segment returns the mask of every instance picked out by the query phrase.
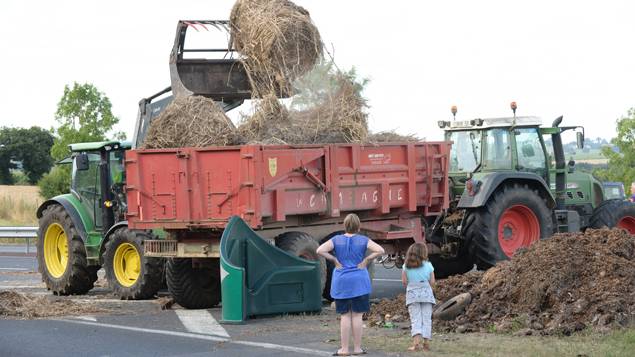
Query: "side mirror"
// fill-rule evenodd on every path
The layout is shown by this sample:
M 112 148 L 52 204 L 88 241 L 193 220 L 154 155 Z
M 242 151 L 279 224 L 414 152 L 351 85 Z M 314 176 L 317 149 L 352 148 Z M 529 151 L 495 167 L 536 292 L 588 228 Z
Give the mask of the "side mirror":
M 584 136 L 583 132 L 576 132 L 577 146 L 577 148 L 582 149 L 584 148 Z
M 80 171 L 84 171 L 89 169 L 89 161 L 88 154 L 84 153 L 79 153 L 75 158 L 75 165 L 77 170 Z
M 575 161 L 573 160 L 569 160 L 568 165 L 568 173 L 574 173 L 575 171 Z

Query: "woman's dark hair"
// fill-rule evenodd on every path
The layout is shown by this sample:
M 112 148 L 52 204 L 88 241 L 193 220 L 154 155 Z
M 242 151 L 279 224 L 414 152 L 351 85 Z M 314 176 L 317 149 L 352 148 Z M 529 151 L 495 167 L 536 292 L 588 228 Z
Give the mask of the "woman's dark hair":
M 411 245 L 408 249 L 406 255 L 405 264 L 406 268 L 417 268 L 422 266 L 423 262 L 428 260 L 428 251 L 426 245 L 423 243 L 418 243 L 418 242 Z

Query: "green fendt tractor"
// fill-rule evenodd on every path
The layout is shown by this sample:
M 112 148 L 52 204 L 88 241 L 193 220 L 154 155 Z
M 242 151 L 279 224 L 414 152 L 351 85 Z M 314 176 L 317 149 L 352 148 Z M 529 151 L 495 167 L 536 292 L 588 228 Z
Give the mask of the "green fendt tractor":
M 453 142 L 450 157 L 449 189 L 452 203 L 448 212 L 434 221 L 427 222 L 428 229 L 426 238 L 435 254 L 432 258 L 439 267 L 436 272 L 442 277 L 467 271 L 475 264 L 482 269 L 490 268 L 498 261 L 510 258 L 518 249 L 559 232 L 577 232 L 587 228 L 620 227 L 635 235 L 635 205 L 621 200 L 606 200 L 602 184 L 590 174 L 575 172 L 575 162 L 565 163 L 561 133 L 570 130 L 576 131 L 578 147 L 584 146 L 584 129 L 580 127 L 560 127 L 562 117 L 557 118 L 550 127 L 540 127 L 541 121 L 534 117 L 515 117 L 516 105 L 512 103 L 514 117 L 463 121 L 439 121 L 439 127 L 445 130 L 445 139 Z

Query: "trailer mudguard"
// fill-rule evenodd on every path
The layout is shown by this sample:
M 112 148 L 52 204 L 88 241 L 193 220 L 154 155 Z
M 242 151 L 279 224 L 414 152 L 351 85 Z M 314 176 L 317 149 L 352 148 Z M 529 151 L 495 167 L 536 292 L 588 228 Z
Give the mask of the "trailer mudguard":
M 555 200 L 547 184 L 544 179 L 535 173 L 523 172 L 494 172 L 481 175 L 475 174 L 473 179 L 480 182 L 477 190 L 475 194 L 471 195 L 465 190 L 462 194 L 459 202 L 457 208 L 476 208 L 484 206 L 490 197 L 497 189 L 503 185 L 516 183 L 521 184 L 528 184 L 529 186 L 539 190 L 542 196 L 546 198 L 548 207 L 553 208 L 555 205 Z
M 58 204 L 62 206 L 69 215 L 79 234 L 83 242 L 86 244 L 88 237 L 87 231 L 93 229 L 93 223 L 90 217 L 77 198 L 71 194 L 64 194 L 52 198 L 42 203 L 39 207 L 36 213 L 37 219 L 41 218 L 44 210 L 51 205 Z

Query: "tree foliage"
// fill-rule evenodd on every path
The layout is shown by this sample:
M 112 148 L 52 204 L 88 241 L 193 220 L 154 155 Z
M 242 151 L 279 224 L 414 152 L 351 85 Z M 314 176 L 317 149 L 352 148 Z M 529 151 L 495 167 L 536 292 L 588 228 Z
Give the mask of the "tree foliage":
M 108 97 L 93 85 L 88 83 L 83 84 L 73 83 L 72 87 L 65 86 L 63 95 L 58 104 L 55 119 L 59 125 L 52 130 L 55 135 L 55 140 L 51 150 L 51 156 L 56 160 L 60 160 L 69 156 L 68 144 L 101 141 L 107 140 L 107 136 L 121 140 L 125 139 L 125 135 L 120 132 L 111 132 L 113 128 L 120 120 L 112 114 L 112 106 Z M 64 165 L 56 167 L 38 182 L 42 196 L 48 198 L 68 192 L 70 188 L 70 166 Z
M 626 189 L 630 191 L 631 183 L 635 181 L 635 108 L 631 108 L 625 116 L 617 120 L 616 125 L 617 136 L 611 140 L 611 144 L 618 150 L 615 150 L 611 147 L 604 147 L 602 152 L 609 160 L 608 169 L 597 170 L 594 174 L 600 179 L 608 181 L 614 181 L 623 182 Z
M 65 86 L 63 95 L 58 104 L 55 119 L 59 125 L 54 131 L 56 139 L 51 152 L 54 159 L 61 160 L 69 155 L 68 145 L 74 143 L 101 141 L 105 140 L 107 135 L 120 120 L 112 114 L 112 106 L 108 97 L 93 85 L 88 83 L 82 84 L 74 83 L 72 87 Z M 124 135 L 120 131 L 111 135 L 118 139 L 123 139 Z
M 2 146 L 0 149 L 0 182 L 4 184 L 14 184 L 14 177 L 9 171 L 16 168 L 15 162 L 21 162 L 23 171 L 27 178 L 28 183 L 35 184 L 45 173 L 49 171 L 53 163 L 50 153 L 51 148 L 53 144 L 53 136 L 47 131 L 39 127 L 35 127 L 27 128 L 4 128 L 0 129 L 0 143 Z

